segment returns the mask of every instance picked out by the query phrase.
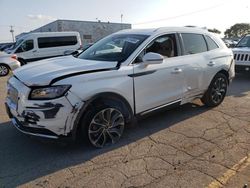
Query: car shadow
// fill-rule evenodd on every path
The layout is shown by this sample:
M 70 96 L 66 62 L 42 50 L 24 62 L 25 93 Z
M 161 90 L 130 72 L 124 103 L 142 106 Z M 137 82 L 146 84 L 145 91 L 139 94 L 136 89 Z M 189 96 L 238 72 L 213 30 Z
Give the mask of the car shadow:
M 232 84 L 230 84 L 229 89 L 227 95 L 228 96 L 239 97 L 243 97 L 247 95 L 246 92 L 250 91 L 250 74 L 248 73 L 243 73 L 245 74 L 241 73 L 243 74 L 236 74 L 236 76 L 233 80 Z
M 157 113 L 138 121 L 136 125 L 130 126 L 126 129 L 122 138 L 117 144 L 106 147 L 102 149 L 96 149 L 90 146 L 75 144 L 69 144 L 65 145 L 60 142 L 55 142 L 42 140 L 24 135 L 20 133 L 8 122 L 0 124 L 0 130 L 1 134 L 0 139 L 0 164 L 0 186 L 7 187 L 15 187 L 65 168 L 81 164 L 92 159 L 97 156 L 124 146 L 137 141 L 138 140 L 170 127 L 184 120 L 205 112 L 210 109 L 203 106 L 198 102 L 198 104 L 187 104 L 174 109 Z

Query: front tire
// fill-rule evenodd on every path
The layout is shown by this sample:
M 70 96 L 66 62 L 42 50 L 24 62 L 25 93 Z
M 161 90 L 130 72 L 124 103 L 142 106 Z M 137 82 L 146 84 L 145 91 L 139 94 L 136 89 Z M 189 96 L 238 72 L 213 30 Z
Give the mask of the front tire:
M 213 79 L 210 84 L 209 88 L 208 89 L 204 95 L 201 100 L 205 105 L 211 107 L 215 107 L 221 104 L 223 101 L 226 95 L 228 85 L 228 81 L 227 77 L 223 74 L 222 73 L 218 73 Z
M 7 76 L 9 74 L 10 70 L 8 66 L 4 64 L 0 64 L 0 76 Z
M 83 118 L 82 127 L 82 134 L 91 145 L 97 148 L 102 148 L 106 145 L 109 145 L 117 143 L 121 137 L 123 133 L 125 124 L 125 120 L 124 115 L 119 107 L 120 106 L 103 104 L 89 111 L 85 114 L 85 118 Z

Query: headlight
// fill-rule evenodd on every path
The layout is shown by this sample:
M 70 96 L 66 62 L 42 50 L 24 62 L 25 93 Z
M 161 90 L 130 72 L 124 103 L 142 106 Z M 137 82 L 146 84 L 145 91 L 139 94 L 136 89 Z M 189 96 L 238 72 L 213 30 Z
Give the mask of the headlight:
M 69 85 L 60 85 L 56 86 L 46 87 L 41 88 L 33 89 L 30 94 L 30 97 L 28 98 L 35 100 L 42 100 L 58 98 L 62 96 L 69 90 L 71 86 Z

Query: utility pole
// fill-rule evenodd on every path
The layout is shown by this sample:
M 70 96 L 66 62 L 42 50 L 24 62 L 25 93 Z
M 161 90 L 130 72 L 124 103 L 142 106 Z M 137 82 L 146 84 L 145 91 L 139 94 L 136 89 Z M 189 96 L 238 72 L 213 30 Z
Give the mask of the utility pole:
M 121 29 L 123 29 L 123 24 L 122 26 L 123 22 L 123 14 L 121 14 Z
M 10 31 L 12 35 L 12 39 L 14 43 L 15 42 L 14 35 L 14 33 L 13 26 L 10 26 Z

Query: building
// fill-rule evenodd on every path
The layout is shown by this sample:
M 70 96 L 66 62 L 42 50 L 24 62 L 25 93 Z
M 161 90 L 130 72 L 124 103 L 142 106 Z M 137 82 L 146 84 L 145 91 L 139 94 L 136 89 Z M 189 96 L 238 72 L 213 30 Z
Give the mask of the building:
M 110 34 L 118 31 L 124 29 L 131 29 L 131 24 L 121 23 L 102 22 L 100 21 L 95 22 L 89 21 L 66 20 L 56 20 L 39 28 L 32 31 L 30 32 L 51 32 L 72 31 L 76 31 L 80 33 L 81 39 L 83 44 L 85 44 L 95 42 L 100 39 Z M 15 37 L 19 39 L 20 36 Z

